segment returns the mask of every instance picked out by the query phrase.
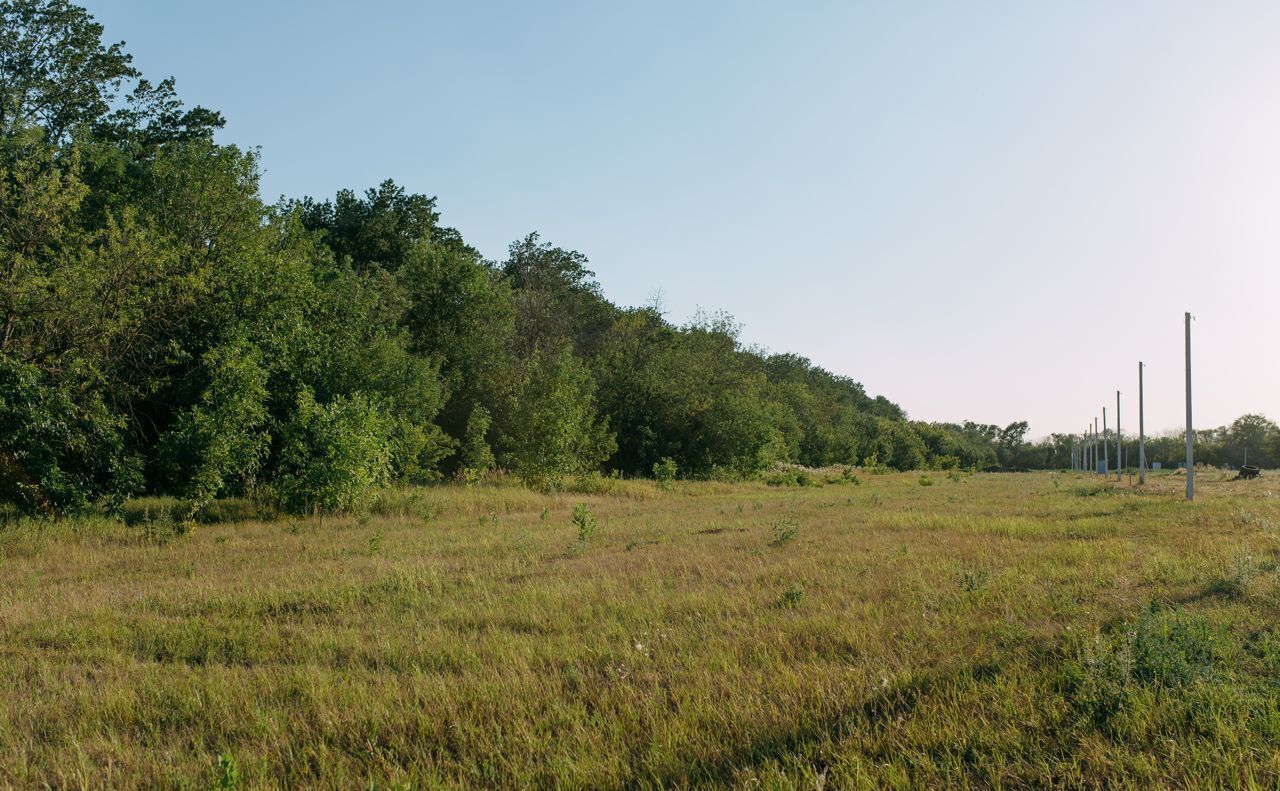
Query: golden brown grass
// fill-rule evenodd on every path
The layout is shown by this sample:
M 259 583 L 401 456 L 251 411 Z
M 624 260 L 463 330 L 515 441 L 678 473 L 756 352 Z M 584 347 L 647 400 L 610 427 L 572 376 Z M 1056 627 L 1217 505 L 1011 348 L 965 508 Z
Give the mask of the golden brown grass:
M 930 787 L 1275 786 L 1280 780 L 1280 639 L 1276 575 L 1280 509 L 1275 477 L 1235 483 L 1201 475 L 1201 501 L 1184 504 L 1176 476 L 1157 477 L 1143 490 L 1071 474 L 944 476 L 864 475 L 861 482 L 790 488 L 751 484 L 621 482 L 605 495 L 542 495 L 511 486 L 446 487 L 395 492 L 372 514 L 357 517 L 219 523 L 174 536 L 163 522 L 126 526 L 104 520 L 8 523 L 0 531 L 0 785 L 105 788 L 158 787 Z M 571 512 L 581 502 L 597 520 L 594 535 L 582 542 Z

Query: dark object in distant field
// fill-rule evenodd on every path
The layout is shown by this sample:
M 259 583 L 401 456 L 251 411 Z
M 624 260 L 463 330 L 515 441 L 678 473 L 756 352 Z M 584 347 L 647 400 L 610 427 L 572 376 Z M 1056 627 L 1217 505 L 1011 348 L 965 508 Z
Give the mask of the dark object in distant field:
M 1238 480 L 1243 479 L 1247 480 L 1257 478 L 1260 473 L 1260 468 L 1253 465 L 1242 465 L 1239 469 L 1238 473 L 1235 479 Z

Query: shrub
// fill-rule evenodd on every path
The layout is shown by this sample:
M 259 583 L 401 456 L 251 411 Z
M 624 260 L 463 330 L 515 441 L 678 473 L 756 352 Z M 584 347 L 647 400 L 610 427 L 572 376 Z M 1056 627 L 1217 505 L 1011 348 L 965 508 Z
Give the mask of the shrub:
M 310 392 L 304 390 L 298 401 L 297 410 L 284 428 L 280 460 L 280 476 L 277 487 L 283 506 L 294 514 L 309 511 L 332 512 L 353 510 L 367 506 L 389 481 L 391 470 L 390 425 L 385 416 L 363 396 L 338 397 L 328 404 L 316 404 Z
M 605 420 L 598 416 L 595 403 L 595 384 L 587 367 L 566 347 L 551 355 L 535 352 L 528 364 L 507 424 L 507 446 L 504 464 L 527 483 L 538 488 L 556 488 L 569 476 L 586 472 L 596 468 L 614 452 L 616 445 Z
M 495 465 L 495 459 L 487 439 L 491 423 L 491 415 L 485 407 L 477 405 L 472 410 L 467 422 L 461 452 L 461 466 L 459 470 L 459 477 L 465 484 L 470 485 L 482 479 Z
M 269 438 L 265 430 L 267 387 L 267 372 L 262 368 L 260 352 L 250 344 L 239 343 L 213 349 L 205 354 L 202 362 L 208 382 L 198 402 L 180 414 L 174 426 L 160 441 L 160 455 L 176 488 L 190 500 L 188 519 L 210 502 L 236 477 L 242 485 L 251 481 L 266 453 Z
M 664 487 L 670 485 L 675 479 L 677 475 L 678 469 L 676 461 L 670 457 L 664 457 L 654 464 L 652 470 L 653 476 L 658 483 Z
M 571 519 L 577 530 L 577 539 L 580 544 L 586 544 L 594 534 L 597 526 L 596 518 L 590 511 L 585 504 L 579 503 L 574 508 Z
M 58 386 L 34 367 L 0 355 L 0 502 L 9 502 L 25 513 L 62 513 L 83 510 L 98 500 L 115 509 L 131 494 L 141 488 L 141 461 L 127 450 L 124 419 L 112 412 L 100 396 Z

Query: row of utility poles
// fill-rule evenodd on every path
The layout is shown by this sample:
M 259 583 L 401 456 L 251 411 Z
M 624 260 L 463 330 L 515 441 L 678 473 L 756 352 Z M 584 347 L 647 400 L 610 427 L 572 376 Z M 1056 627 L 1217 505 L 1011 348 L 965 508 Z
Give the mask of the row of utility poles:
M 1110 443 L 1105 405 L 1102 409 L 1101 434 L 1097 417 L 1093 418 L 1092 424 L 1076 440 L 1072 455 L 1073 468 L 1079 470 L 1093 470 L 1109 479 Z M 1192 424 L 1191 324 L 1192 316 L 1189 312 L 1185 314 L 1186 440 L 1186 500 L 1194 500 L 1194 435 Z M 1144 395 L 1143 377 L 1145 364 L 1138 361 L 1138 434 L 1138 479 L 1140 484 L 1145 484 L 1146 479 Z M 1121 480 L 1125 461 L 1120 419 L 1121 392 L 1117 389 L 1115 416 L 1115 447 L 1116 481 Z

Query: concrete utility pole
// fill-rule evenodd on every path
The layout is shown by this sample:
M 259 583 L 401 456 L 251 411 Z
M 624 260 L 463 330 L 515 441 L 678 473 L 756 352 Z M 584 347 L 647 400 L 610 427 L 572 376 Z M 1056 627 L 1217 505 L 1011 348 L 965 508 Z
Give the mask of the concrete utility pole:
M 1096 416 L 1093 421 L 1093 465 L 1092 470 L 1096 473 L 1098 466 L 1099 468 L 1098 453 L 1099 448 L 1098 435 L 1098 420 Z
M 1116 391 L 1116 444 L 1117 476 L 1116 480 L 1120 481 L 1124 467 L 1122 453 L 1122 441 L 1120 415 L 1120 391 Z
M 1104 478 L 1109 478 L 1109 473 L 1108 467 L 1110 450 L 1109 447 L 1109 438 L 1107 432 L 1106 406 L 1102 407 L 1102 432 L 1103 442 L 1102 465 Z
M 1186 311 L 1185 316 L 1186 398 L 1186 499 L 1190 501 L 1194 500 L 1194 441 L 1192 403 L 1191 333 L 1192 314 Z
M 1138 365 L 1139 381 L 1139 485 L 1145 484 L 1146 463 L 1145 452 L 1144 410 L 1143 375 L 1144 363 L 1139 361 Z

